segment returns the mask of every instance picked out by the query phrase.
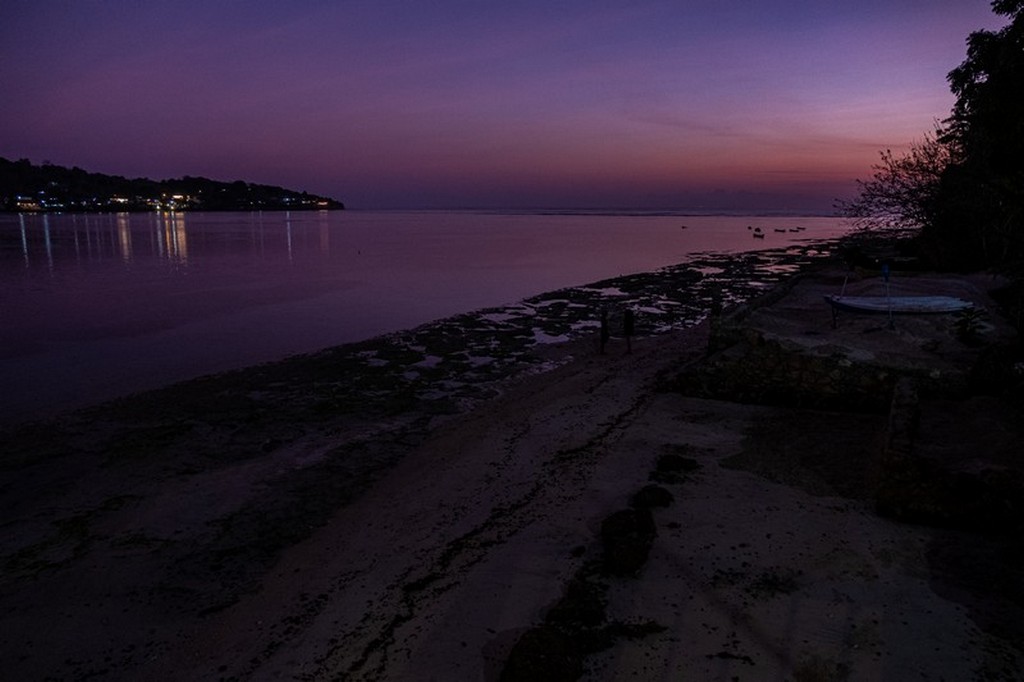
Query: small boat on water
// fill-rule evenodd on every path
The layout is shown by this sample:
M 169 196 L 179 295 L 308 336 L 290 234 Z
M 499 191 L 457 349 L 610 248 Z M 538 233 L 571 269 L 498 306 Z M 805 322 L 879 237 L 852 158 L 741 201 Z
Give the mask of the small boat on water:
M 933 314 L 952 313 L 974 307 L 971 302 L 956 297 L 946 296 L 858 296 L 825 295 L 825 300 L 836 310 L 865 313 L 900 314 Z
M 775 228 L 774 231 L 778 233 L 785 233 L 787 229 L 783 228 Z

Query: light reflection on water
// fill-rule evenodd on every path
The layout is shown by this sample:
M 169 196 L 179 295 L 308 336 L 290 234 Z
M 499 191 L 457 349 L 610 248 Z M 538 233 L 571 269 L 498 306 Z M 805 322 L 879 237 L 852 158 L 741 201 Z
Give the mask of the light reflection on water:
M 465 311 L 511 303 L 541 292 L 679 263 L 695 252 L 755 250 L 838 236 L 847 228 L 839 219 L 770 217 L 486 214 L 466 212 L 165 213 L 81 215 L 0 214 L 0 386 L 0 424 L 44 410 L 52 411 L 203 374 L 234 368 L 369 337 Z M 751 239 L 750 225 L 762 226 L 766 239 Z
M 187 264 L 188 256 L 188 232 L 185 213 L 146 214 L 118 213 L 94 215 L 63 215 L 37 214 L 0 215 L 0 254 L 6 254 L 12 234 L 8 233 L 12 219 L 17 221 L 21 255 L 26 269 L 46 268 L 51 271 L 56 267 L 81 266 L 87 262 L 97 263 L 116 258 L 128 265 L 136 259 L 135 248 L 145 248 L 138 256 L 144 260 L 150 259 L 167 260 Z M 10 266 L 5 257 L 0 262 L 0 267 L 5 269 Z

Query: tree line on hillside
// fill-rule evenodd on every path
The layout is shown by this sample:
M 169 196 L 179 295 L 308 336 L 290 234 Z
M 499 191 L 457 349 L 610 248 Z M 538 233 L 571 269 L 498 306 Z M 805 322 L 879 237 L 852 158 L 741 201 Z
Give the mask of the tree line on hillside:
M 935 267 L 963 270 L 990 268 L 1024 276 L 1024 0 L 995 0 L 992 4 L 994 13 L 1009 18 L 1009 24 L 997 31 L 979 30 L 968 36 L 966 59 L 946 76 L 956 101 L 950 115 L 901 156 L 885 150 L 871 180 L 859 181 L 859 197 L 838 203 L 841 212 L 865 225 L 915 229 L 921 254 Z
M 0 157 L 0 211 L 121 211 L 188 210 L 218 211 L 343 209 L 345 204 L 332 198 L 298 192 L 275 186 L 249 183 L 243 181 L 225 182 L 190 176 L 159 181 L 141 178 L 129 179 L 124 177 L 88 172 L 78 167 L 68 168 L 47 163 L 35 165 L 24 159 L 12 161 Z

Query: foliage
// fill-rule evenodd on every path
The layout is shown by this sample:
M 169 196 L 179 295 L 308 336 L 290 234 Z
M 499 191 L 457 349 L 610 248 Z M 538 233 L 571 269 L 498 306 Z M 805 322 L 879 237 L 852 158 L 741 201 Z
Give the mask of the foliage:
M 992 10 L 1011 19 L 1010 23 L 998 31 L 978 31 L 969 35 L 966 60 L 948 74 L 948 81 L 957 101 L 946 123 L 946 142 L 963 150 L 962 158 L 948 168 L 944 176 L 938 215 L 925 234 L 932 241 L 947 241 L 964 265 L 985 265 L 1019 271 L 1024 263 L 1024 0 L 995 0 Z
M 957 338 L 962 342 L 969 345 L 973 345 L 977 343 L 980 335 L 984 327 L 984 321 L 986 314 L 984 310 L 974 306 L 964 309 L 958 312 L 955 317 L 954 326 Z
M 35 165 L 24 159 L 15 162 L 0 157 L 0 211 L 31 210 L 54 211 L 134 211 L 164 209 L 225 210 L 296 210 L 322 208 L 344 208 L 343 203 L 328 198 L 268 185 L 262 185 L 237 181 L 229 183 L 189 176 L 159 181 L 141 178 L 135 179 L 89 172 L 77 167 L 68 168 L 46 163 Z
M 956 99 L 951 115 L 902 157 L 886 151 L 871 180 L 859 182 L 860 194 L 856 199 L 837 204 L 842 213 L 855 219 L 862 226 L 919 229 L 922 252 L 935 266 L 963 269 L 988 267 L 1024 273 L 1024 0 L 994 0 L 993 11 L 1011 20 L 999 31 L 977 31 L 968 36 L 966 60 L 948 74 L 947 80 Z
M 912 144 L 906 155 L 897 156 L 889 149 L 881 153 L 881 162 L 873 167 L 874 173 L 872 179 L 866 181 L 858 180 L 859 196 L 852 200 L 839 202 L 839 208 L 843 214 L 854 219 L 859 226 L 867 228 L 886 228 L 909 229 L 922 228 L 934 219 L 943 174 L 955 156 L 953 147 L 943 141 L 942 130 L 937 126 L 935 132 L 924 137 L 923 141 Z

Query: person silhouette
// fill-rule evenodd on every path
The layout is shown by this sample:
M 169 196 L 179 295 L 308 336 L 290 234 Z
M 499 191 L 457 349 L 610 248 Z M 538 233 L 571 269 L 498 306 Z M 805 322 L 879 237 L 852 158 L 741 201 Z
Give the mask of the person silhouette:
M 626 309 L 623 316 L 623 322 L 624 334 L 627 344 L 627 353 L 631 353 L 631 339 L 635 331 L 635 321 L 633 309 Z
M 600 328 L 600 354 L 604 354 L 606 345 L 610 337 L 608 318 L 608 314 L 606 309 L 602 309 L 601 313 Z

